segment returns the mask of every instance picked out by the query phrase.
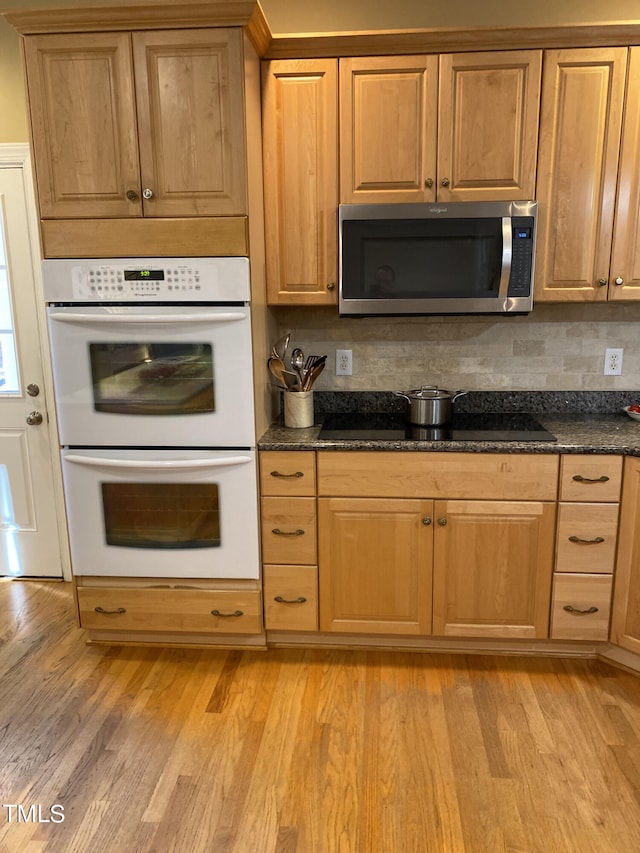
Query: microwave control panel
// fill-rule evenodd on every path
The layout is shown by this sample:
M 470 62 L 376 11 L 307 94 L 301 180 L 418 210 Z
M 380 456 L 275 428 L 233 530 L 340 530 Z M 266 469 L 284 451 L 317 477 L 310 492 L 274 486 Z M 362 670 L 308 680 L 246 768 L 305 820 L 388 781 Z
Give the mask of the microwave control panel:
M 508 291 L 508 296 L 529 296 L 532 288 L 533 249 L 534 245 L 534 217 L 512 217 L 512 257 Z

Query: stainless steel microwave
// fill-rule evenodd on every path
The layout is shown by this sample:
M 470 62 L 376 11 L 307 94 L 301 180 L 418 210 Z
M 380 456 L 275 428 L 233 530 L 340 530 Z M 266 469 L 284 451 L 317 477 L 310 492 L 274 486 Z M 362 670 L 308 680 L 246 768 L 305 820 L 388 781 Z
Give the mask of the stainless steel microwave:
M 340 262 L 339 312 L 349 316 L 443 314 L 526 314 L 532 310 L 537 207 L 536 201 L 396 204 L 342 204 L 339 209 L 339 254 Z

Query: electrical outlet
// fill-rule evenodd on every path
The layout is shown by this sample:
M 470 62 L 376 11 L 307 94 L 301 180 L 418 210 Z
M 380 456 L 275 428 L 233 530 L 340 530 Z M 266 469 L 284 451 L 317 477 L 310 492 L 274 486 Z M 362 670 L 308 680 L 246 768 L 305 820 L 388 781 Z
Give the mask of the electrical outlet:
M 348 376 L 352 375 L 352 350 L 340 349 L 336 351 L 336 376 Z
M 604 369 L 604 375 L 622 375 L 623 353 L 623 348 L 608 348 L 605 350 Z

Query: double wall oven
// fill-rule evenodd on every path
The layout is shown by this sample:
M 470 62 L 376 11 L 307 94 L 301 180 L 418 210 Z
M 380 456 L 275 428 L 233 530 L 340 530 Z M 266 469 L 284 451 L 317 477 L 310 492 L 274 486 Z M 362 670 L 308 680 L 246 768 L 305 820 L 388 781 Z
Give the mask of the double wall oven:
M 249 266 L 248 258 L 119 259 L 45 260 L 43 268 L 72 562 L 75 575 L 253 579 L 259 576 L 256 455 L 252 371 Z

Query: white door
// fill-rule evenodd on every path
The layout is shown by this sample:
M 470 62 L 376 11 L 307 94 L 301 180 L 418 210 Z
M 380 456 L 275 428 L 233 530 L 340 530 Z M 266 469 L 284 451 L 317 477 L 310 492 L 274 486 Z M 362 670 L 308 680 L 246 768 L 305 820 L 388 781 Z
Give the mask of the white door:
M 36 280 L 36 265 L 38 261 L 33 223 L 33 203 L 28 171 L 0 146 L 0 570 L 0 576 L 31 577 L 63 577 L 63 568 L 57 514 L 58 497 L 54 483 L 53 463 L 45 393 Z

